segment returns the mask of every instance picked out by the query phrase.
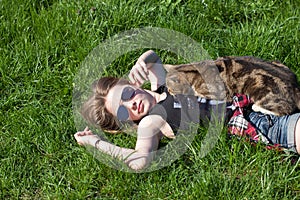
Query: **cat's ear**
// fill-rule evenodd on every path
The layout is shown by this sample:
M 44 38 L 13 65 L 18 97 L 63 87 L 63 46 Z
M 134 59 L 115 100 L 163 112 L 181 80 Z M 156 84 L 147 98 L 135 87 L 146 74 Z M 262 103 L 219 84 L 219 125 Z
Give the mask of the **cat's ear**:
M 176 67 L 176 65 L 164 64 L 163 66 L 166 71 L 168 72 Z

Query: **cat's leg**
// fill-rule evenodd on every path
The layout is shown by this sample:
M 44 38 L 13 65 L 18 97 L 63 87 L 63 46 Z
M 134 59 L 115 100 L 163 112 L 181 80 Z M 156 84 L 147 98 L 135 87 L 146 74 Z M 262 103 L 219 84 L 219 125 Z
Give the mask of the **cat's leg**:
M 256 104 L 253 104 L 252 106 L 252 110 L 256 112 L 260 112 L 266 114 L 274 115 L 279 116 L 279 114 L 268 110 L 264 108 L 263 108 L 260 106 Z

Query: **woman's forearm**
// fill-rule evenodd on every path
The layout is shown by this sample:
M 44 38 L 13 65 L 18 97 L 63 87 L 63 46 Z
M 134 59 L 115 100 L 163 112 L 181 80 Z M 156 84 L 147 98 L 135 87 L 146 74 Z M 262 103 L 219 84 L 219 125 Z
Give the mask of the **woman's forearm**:
M 152 159 L 152 155 L 151 152 L 148 152 L 142 153 L 136 150 L 127 148 L 122 148 L 105 141 L 101 140 L 97 141 L 98 140 L 94 141 L 94 142 L 96 149 L 102 152 L 111 156 L 119 159 L 125 163 L 131 168 L 135 170 L 140 170 L 144 168 L 150 163 Z
M 147 65 L 151 67 L 148 68 L 149 72 L 149 73 L 148 77 L 151 84 L 151 90 L 154 91 L 160 86 L 165 84 L 165 81 L 166 73 L 163 67 L 163 64 L 160 58 L 154 51 L 150 50 L 148 51 L 142 55 L 142 57 Z
M 163 67 L 163 65 L 160 59 L 158 59 L 156 63 L 153 64 L 151 68 L 149 68 L 149 75 L 148 75 L 150 83 L 151 83 L 151 90 L 153 91 L 157 90 L 158 87 L 165 84 L 166 73 Z

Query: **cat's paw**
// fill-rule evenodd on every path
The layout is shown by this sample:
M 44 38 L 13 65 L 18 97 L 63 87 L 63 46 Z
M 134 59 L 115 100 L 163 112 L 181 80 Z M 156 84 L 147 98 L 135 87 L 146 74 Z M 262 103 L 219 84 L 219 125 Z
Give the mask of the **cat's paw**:
M 260 112 L 265 114 L 274 115 L 278 116 L 279 114 L 263 108 L 255 104 L 252 105 L 252 110 L 256 112 Z

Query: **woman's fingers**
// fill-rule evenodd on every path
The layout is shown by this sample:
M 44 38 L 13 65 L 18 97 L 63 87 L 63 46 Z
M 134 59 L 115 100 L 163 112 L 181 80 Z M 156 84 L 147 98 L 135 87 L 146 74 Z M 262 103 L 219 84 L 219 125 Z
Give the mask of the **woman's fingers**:
M 74 134 L 74 137 L 79 145 L 84 145 L 89 143 L 91 141 L 89 140 L 95 137 L 100 137 L 92 133 L 93 132 L 89 130 L 87 131 L 81 131 Z
M 95 141 L 100 138 L 99 136 L 94 134 L 89 134 L 92 133 L 93 132 L 88 132 L 89 133 L 87 134 L 83 134 L 87 132 L 81 131 L 83 132 L 78 132 L 74 134 L 75 139 L 78 144 L 83 146 L 84 145 L 94 145 Z
M 143 62 L 138 62 L 138 64 L 137 62 L 135 66 L 134 66 L 141 77 L 143 77 L 143 79 L 147 79 L 148 77 L 148 70 L 145 63 Z
M 144 60 L 140 60 L 142 61 L 137 61 L 137 64 L 142 68 L 144 72 L 148 72 L 147 64 L 146 64 Z
M 134 65 L 129 74 L 129 78 L 132 83 L 135 84 L 142 85 L 146 79 L 147 81 L 148 79 L 148 71 L 145 65 L 145 63 L 136 63 L 138 64 Z
M 133 74 L 132 74 L 135 81 L 137 81 L 141 84 L 143 84 L 144 80 L 148 79 L 144 77 L 147 75 L 142 71 L 141 71 L 138 69 L 134 69 L 133 72 Z
M 75 139 L 79 145 L 83 145 L 82 140 L 81 142 L 81 138 L 82 134 L 81 136 L 80 132 L 78 132 L 74 134 Z
M 77 136 L 93 135 L 92 131 L 88 129 L 90 128 L 86 127 L 83 131 L 80 131 L 75 134 Z

